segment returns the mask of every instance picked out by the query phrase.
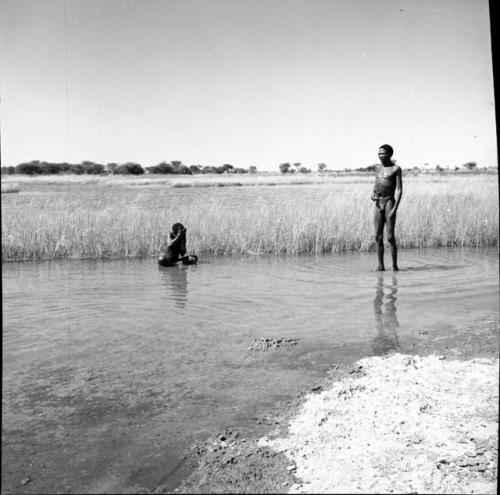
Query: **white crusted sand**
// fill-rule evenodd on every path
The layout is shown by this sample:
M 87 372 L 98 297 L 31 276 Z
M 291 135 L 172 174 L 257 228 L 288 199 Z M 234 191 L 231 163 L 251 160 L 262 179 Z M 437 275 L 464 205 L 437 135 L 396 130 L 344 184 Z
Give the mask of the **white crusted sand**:
M 498 384 L 499 360 L 475 359 L 468 361 L 447 360 L 436 356 L 421 357 L 396 354 L 388 357 L 373 357 L 358 361 L 362 372 L 335 383 L 327 391 L 309 396 L 296 417 L 291 422 L 288 434 L 285 438 L 263 439 L 259 442 L 279 451 L 284 451 L 296 468 L 296 475 L 303 482 L 292 486 L 290 493 L 496 493 L 498 422 Z

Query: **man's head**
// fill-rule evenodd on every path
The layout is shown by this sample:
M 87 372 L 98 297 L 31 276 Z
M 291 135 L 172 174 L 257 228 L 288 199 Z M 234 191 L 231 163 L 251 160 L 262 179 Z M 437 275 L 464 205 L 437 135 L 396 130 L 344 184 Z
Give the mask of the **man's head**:
M 382 164 L 387 164 L 391 162 L 391 158 L 393 154 L 393 149 L 389 144 L 384 144 L 379 147 L 378 154 L 380 160 Z
M 172 231 L 176 236 L 178 232 L 184 229 L 184 226 L 180 223 L 174 223 L 172 227 Z

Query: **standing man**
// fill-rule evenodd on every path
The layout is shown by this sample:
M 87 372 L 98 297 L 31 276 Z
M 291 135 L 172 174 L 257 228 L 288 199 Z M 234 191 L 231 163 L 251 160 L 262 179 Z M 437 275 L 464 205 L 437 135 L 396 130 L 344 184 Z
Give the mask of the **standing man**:
M 378 266 L 377 271 L 384 271 L 384 252 L 383 233 L 385 224 L 387 224 L 387 240 L 391 246 L 392 263 L 394 272 L 398 270 L 397 259 L 397 247 L 394 233 L 396 220 L 396 214 L 402 195 L 402 175 L 401 168 L 392 161 L 393 149 L 389 144 L 384 144 L 378 149 L 378 154 L 381 164 L 377 166 L 375 184 L 371 199 L 376 202 L 374 221 L 377 248 L 378 262 Z

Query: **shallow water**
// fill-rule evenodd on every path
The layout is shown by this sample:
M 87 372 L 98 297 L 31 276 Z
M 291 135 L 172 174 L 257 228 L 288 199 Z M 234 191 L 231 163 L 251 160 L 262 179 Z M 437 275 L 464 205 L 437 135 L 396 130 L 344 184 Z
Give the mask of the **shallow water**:
M 73 261 L 3 265 L 3 434 L 2 485 L 7 493 L 140 491 L 172 480 L 183 451 L 192 442 L 228 427 L 246 427 L 256 418 L 316 383 L 332 365 L 394 350 L 407 351 L 410 341 L 425 332 L 446 336 L 485 312 L 498 312 L 498 250 L 449 250 L 401 251 L 400 272 L 375 273 L 375 254 L 366 253 L 316 257 L 232 259 L 204 260 L 198 266 L 158 267 L 154 260 L 112 261 Z M 298 345 L 264 351 L 248 349 L 256 339 L 280 337 L 299 338 Z M 19 484 L 29 476 L 28 484 Z

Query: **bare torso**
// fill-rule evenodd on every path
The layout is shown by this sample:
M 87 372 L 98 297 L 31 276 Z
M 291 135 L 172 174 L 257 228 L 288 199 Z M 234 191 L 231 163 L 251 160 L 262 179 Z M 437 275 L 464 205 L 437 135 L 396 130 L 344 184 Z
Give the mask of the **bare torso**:
M 393 198 L 395 193 L 398 173 L 400 169 L 398 165 L 386 166 L 378 165 L 376 172 L 375 186 L 374 191 L 377 196 L 382 197 L 389 197 Z

